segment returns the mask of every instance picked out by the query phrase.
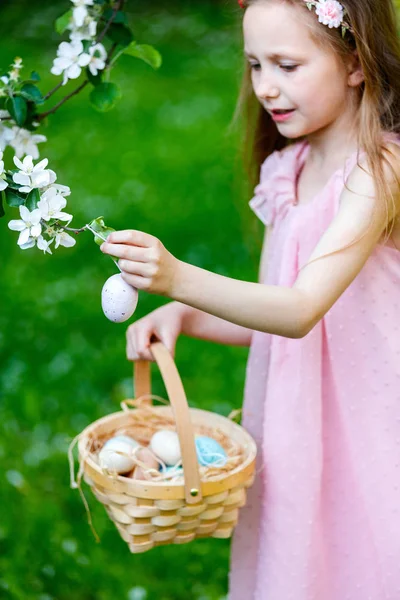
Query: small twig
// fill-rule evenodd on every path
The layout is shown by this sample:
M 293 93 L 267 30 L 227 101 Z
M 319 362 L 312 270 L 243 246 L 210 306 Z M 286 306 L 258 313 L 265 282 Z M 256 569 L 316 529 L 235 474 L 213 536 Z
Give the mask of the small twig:
M 66 226 L 62 226 L 61 228 L 66 231 L 68 231 L 72 232 L 76 234 L 78 234 L 86 230 L 87 230 L 87 226 L 81 227 L 83 228 L 77 229 L 71 228 Z
M 105 242 L 108 240 L 103 236 L 90 227 L 90 225 L 86 225 L 86 229 L 87 229 L 93 233 L 93 234 L 101 239 Z M 122 271 L 117 261 L 111 255 L 110 259 L 111 258 L 119 270 L 121 273 Z
M 81 85 L 69 94 L 66 96 L 57 104 L 51 109 L 50 110 L 43 113 L 41 113 L 36 116 L 37 120 L 41 121 L 42 120 L 49 115 L 54 113 L 68 100 L 72 97 L 77 94 L 89 83 L 88 79 L 86 79 Z
M 116 5 L 110 18 L 106 24 L 104 29 L 103 30 L 96 39 L 96 43 L 100 43 L 102 41 L 106 34 L 109 28 L 113 22 L 118 11 L 122 8 L 123 2 L 123 0 L 119 0 L 119 1 Z
M 43 97 L 45 101 L 46 100 L 49 99 L 62 85 L 62 81 L 58 84 L 50 91 Z

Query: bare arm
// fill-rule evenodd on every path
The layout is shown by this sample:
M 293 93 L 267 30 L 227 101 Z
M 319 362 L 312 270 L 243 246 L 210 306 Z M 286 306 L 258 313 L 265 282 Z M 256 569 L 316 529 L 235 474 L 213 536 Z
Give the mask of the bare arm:
M 182 311 L 182 334 L 193 338 L 202 339 L 226 345 L 243 346 L 250 347 L 253 330 L 246 328 L 187 305 L 177 302 L 175 303 Z M 269 229 L 266 228 L 264 238 L 262 254 L 262 259 L 260 263 L 259 276 L 260 283 L 266 276 L 267 251 L 269 234 Z
M 301 271 L 292 287 L 265 285 L 230 279 L 185 263 L 180 264 L 171 297 L 179 301 L 248 328 L 291 338 L 301 338 L 308 334 L 320 319 L 325 315 L 362 269 L 388 224 L 400 211 L 400 201 L 396 182 L 387 167 L 383 169 L 394 194 L 395 205 L 389 208 L 388 215 L 384 207 L 376 203 L 375 184 L 366 164 L 354 168 L 349 178 L 348 185 L 341 194 L 339 211 L 315 248 L 306 267 Z M 355 239 L 359 241 L 345 249 L 341 249 Z M 326 255 L 340 248 L 338 253 Z M 320 256 L 320 261 L 310 262 Z
M 250 346 L 253 331 L 197 309 L 183 304 L 178 303 L 182 308 L 182 326 L 181 333 L 186 336 L 218 343 L 226 345 L 241 346 Z

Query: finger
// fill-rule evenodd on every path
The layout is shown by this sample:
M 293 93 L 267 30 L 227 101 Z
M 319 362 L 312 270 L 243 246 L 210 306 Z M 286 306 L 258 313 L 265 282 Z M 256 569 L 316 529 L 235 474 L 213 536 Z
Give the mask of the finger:
M 121 270 L 126 273 L 143 277 L 149 278 L 153 276 L 155 270 L 154 266 L 148 263 L 142 262 L 137 262 L 125 259 L 120 259 L 118 263 Z
M 137 246 L 146 247 L 150 247 L 158 239 L 153 236 L 144 232 L 136 230 L 124 230 L 112 232 L 107 238 L 107 241 L 114 244 L 129 244 Z
M 138 290 L 142 290 L 151 293 L 151 279 L 144 277 L 139 276 L 126 273 L 126 272 L 122 271 L 121 274 L 122 278 L 130 285 Z
M 111 255 L 120 258 L 141 262 L 145 262 L 149 260 L 149 257 L 147 253 L 147 249 L 132 245 L 120 244 L 112 244 L 104 241 L 100 248 L 103 253 Z
M 160 328 L 160 333 L 159 335 L 161 340 L 169 351 L 174 358 L 175 352 L 176 341 L 178 336 L 178 335 L 176 331 L 175 330 L 167 329 L 164 330 Z
M 130 326 L 127 331 L 126 337 L 127 339 L 127 344 L 126 348 L 127 356 L 128 360 L 134 361 L 140 359 L 136 350 L 135 331 L 136 331 L 135 327 Z
M 150 339 L 153 332 L 153 327 L 149 328 L 142 328 L 138 331 L 137 340 L 137 350 L 139 355 L 141 359 L 145 360 L 154 361 L 154 358 L 149 350 L 150 344 Z

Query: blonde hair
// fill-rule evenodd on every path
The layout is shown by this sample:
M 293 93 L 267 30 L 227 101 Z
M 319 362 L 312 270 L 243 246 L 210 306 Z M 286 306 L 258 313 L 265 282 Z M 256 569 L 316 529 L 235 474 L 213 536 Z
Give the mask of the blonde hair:
M 346 20 L 354 31 L 348 32 L 342 37 L 340 29 L 330 28 L 319 23 L 315 13 L 315 26 L 312 25 L 311 34 L 316 43 L 329 47 L 344 61 L 357 51 L 364 78 L 359 88 L 359 103 L 356 126 L 358 133 L 358 147 L 365 151 L 368 166 L 374 181 L 377 194 L 377 204 L 385 205 L 386 215 L 395 214 L 395 204 L 393 191 L 384 174 L 384 163 L 388 164 L 396 182 L 396 196 L 400 191 L 400 164 L 396 170 L 387 155 L 397 158 L 386 145 L 382 136 L 383 131 L 400 134 L 400 45 L 397 33 L 396 15 L 392 0 L 345 0 L 340 2 L 347 11 Z M 258 101 L 254 93 L 251 81 L 251 69 L 247 61 L 234 118 L 235 122 L 241 117 L 245 123 L 243 144 L 245 164 L 250 183 L 253 188 L 259 178 L 261 164 L 273 152 L 284 148 L 299 140 L 289 140 L 280 134 L 274 122 Z M 305 20 L 309 19 L 310 13 L 304 0 L 280 0 L 305 12 Z M 266 2 L 272 0 L 243 0 L 244 8 L 256 3 Z M 386 229 L 387 235 L 385 243 L 392 233 L 395 218 Z M 331 254 L 349 247 L 361 239 L 360 238 Z

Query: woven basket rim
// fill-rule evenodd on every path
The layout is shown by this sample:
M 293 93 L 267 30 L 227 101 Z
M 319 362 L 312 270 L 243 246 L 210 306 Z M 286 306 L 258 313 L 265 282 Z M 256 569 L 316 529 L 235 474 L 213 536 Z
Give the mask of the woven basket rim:
M 189 408 L 190 413 L 205 415 L 212 415 L 214 419 L 229 423 L 229 427 L 234 429 L 245 439 L 248 455 L 242 463 L 229 472 L 218 475 L 207 481 L 203 482 L 203 485 L 212 484 L 217 484 L 236 477 L 240 473 L 248 469 L 255 460 L 257 453 L 257 446 L 251 435 L 247 432 L 245 428 L 220 414 L 197 408 Z M 162 481 L 155 482 L 146 480 L 131 480 L 120 475 L 116 475 L 111 478 L 131 488 L 137 488 L 158 489 L 161 487 L 167 488 L 184 489 L 184 485 L 180 482 Z M 130 414 L 122 410 L 109 414 L 94 421 L 90 424 L 81 432 L 78 447 L 80 456 L 82 456 L 88 436 L 100 426 L 119 417 L 128 415 Z M 93 470 L 103 477 L 110 478 L 90 456 L 86 456 L 83 461 Z M 153 408 L 164 412 L 171 409 L 170 405 L 166 406 L 154 406 Z

